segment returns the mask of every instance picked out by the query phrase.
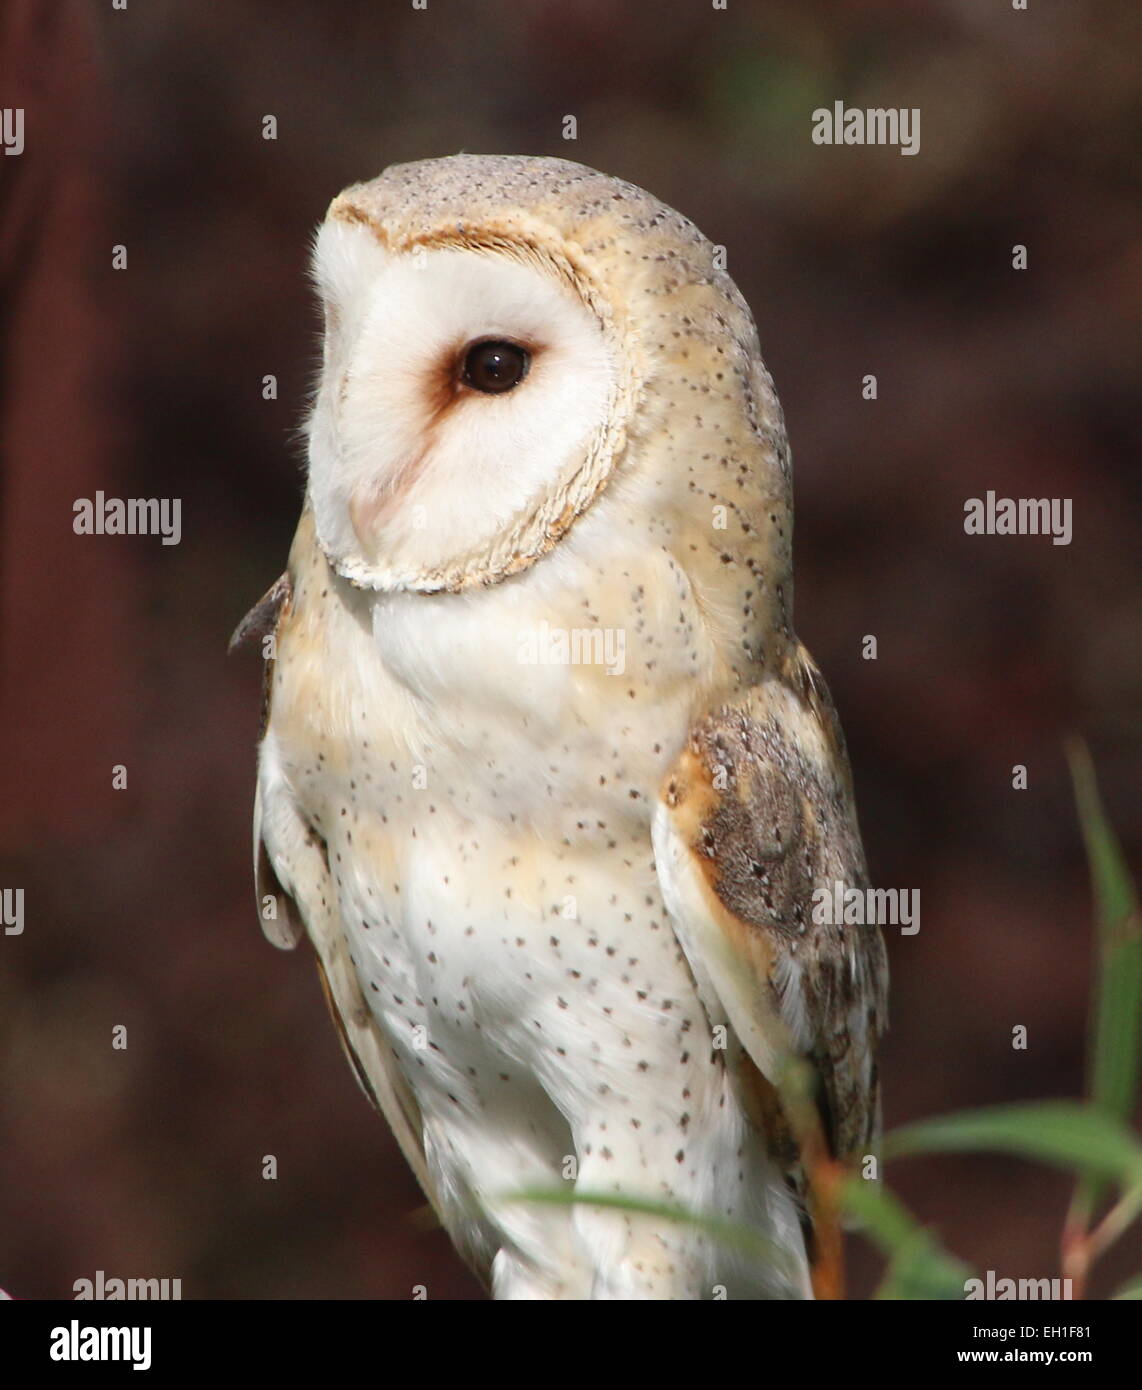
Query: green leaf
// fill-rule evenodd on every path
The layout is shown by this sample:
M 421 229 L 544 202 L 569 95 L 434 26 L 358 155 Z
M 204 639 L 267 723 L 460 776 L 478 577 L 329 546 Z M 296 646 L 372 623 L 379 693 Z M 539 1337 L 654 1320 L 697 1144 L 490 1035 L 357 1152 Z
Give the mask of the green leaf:
M 1142 923 L 1137 894 L 1118 841 L 1104 814 L 1088 749 L 1079 741 L 1068 744 L 1068 754 L 1096 903 L 1098 945 L 1091 1019 L 1091 1040 L 1088 1061 L 1089 1087 L 1092 1100 L 1109 1114 L 1129 1123 L 1135 1108 L 1142 1052 Z
M 873 1297 L 879 1301 L 963 1301 L 966 1297 L 968 1280 L 973 1277 L 969 1267 L 945 1254 L 925 1232 L 925 1239 L 899 1252 L 890 1261 L 884 1277 Z
M 884 1153 L 888 1157 L 937 1152 L 993 1151 L 1034 1159 L 1077 1170 L 1095 1178 L 1113 1178 L 1125 1188 L 1142 1183 L 1142 1145 L 1123 1125 L 1089 1104 L 1066 1101 L 1045 1101 L 991 1107 L 928 1120 L 895 1131 L 884 1140 Z
M 1111 1296 L 1112 1300 L 1142 1300 L 1142 1276 L 1137 1276 L 1119 1289 Z
M 678 1205 L 624 1195 L 588 1192 L 568 1187 L 525 1189 L 501 1195 L 496 1200 L 502 1202 L 527 1202 L 561 1206 L 584 1205 L 623 1211 L 698 1228 L 716 1242 L 775 1267 L 791 1279 L 796 1279 L 796 1270 L 789 1252 L 746 1223 L 739 1223 L 691 1211 Z
M 845 1181 L 841 1190 L 841 1199 L 845 1210 L 860 1222 L 865 1234 L 885 1253 L 890 1255 L 902 1248 L 923 1229 L 908 1212 L 901 1202 L 878 1181 L 851 1175 Z
M 852 1176 L 845 1183 L 842 1190 L 842 1201 L 847 1211 L 861 1222 L 865 1234 L 888 1258 L 888 1265 L 882 1282 L 875 1295 L 878 1300 L 962 1300 L 965 1296 L 967 1280 L 974 1276 L 971 1268 L 943 1250 L 932 1233 L 918 1224 L 896 1197 L 879 1183 Z

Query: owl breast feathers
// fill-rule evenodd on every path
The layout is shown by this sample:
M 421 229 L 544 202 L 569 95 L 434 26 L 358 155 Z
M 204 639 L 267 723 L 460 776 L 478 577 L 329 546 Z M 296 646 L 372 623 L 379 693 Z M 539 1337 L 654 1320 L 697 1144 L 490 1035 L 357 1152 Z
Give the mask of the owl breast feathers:
M 814 892 L 866 884 L 844 743 L 823 680 L 791 629 L 790 464 L 781 412 L 744 301 L 693 224 L 634 186 L 559 159 L 462 156 L 393 167 L 336 197 L 317 237 L 314 266 L 325 315 L 323 366 L 310 422 L 307 496 L 286 573 L 242 628 L 271 634 L 255 813 L 255 867 L 266 935 L 283 947 L 309 935 L 344 1048 L 459 1250 L 499 1298 L 805 1297 L 839 1292 L 839 1253 L 831 1174 L 875 1144 L 878 1105 L 874 1048 L 885 1023 L 886 962 L 878 928 L 816 922 Z M 763 1244 L 747 1248 L 685 1214 L 751 1227 Z

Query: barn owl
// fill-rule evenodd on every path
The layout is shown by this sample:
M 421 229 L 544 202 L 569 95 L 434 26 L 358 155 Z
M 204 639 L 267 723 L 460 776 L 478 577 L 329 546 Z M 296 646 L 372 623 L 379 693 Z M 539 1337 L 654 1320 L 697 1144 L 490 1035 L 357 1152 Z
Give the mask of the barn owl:
M 868 1151 L 877 1130 L 876 1040 L 885 1023 L 886 960 L 877 927 L 820 924 L 813 891 L 866 881 L 842 734 L 821 675 L 791 629 L 791 481 L 783 418 L 747 306 L 695 225 L 635 186 L 558 158 L 459 156 L 392 167 L 335 198 L 315 240 L 314 275 L 324 308 L 323 365 L 309 423 L 307 493 L 286 572 L 241 629 L 271 631 L 255 810 L 255 865 L 264 929 L 279 947 L 310 937 L 344 1048 L 458 1249 L 498 1299 L 795 1298 L 836 1291 L 835 1245 L 816 1175 Z M 788 1100 L 798 1060 L 816 1079 L 804 1105 Z M 729 1241 L 715 1221 L 752 1230 L 761 1244 Z

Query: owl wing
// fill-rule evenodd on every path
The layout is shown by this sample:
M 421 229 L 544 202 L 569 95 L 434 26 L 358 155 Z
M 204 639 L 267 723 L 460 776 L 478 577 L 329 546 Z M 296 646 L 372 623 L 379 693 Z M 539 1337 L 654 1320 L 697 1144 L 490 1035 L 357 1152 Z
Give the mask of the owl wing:
M 744 1050 L 741 1081 L 751 1115 L 791 1174 L 805 1160 L 779 1095 L 783 1064 L 790 1055 L 810 1060 L 818 1077 L 815 1104 L 830 1159 L 849 1160 L 875 1141 L 879 1125 L 878 1083 L 874 1049 L 886 1022 L 887 965 L 878 926 L 833 925 L 814 921 L 814 890 L 827 889 L 831 902 L 835 883 L 864 890 L 867 880 L 843 739 L 824 681 L 803 648 L 797 647 L 782 673 L 693 724 L 681 755 L 664 783 L 653 826 L 657 872 L 679 942 L 688 959 L 713 1024 L 728 1022 Z
M 324 841 L 306 819 L 280 769 L 270 725 L 274 657 L 266 658 L 258 780 L 254 808 L 254 871 L 259 912 L 266 938 L 281 949 L 292 949 L 306 932 L 314 948 L 323 989 L 341 1043 L 364 1093 L 385 1118 L 428 1199 L 439 1212 L 439 1206 L 426 1161 L 420 1110 L 363 996 L 341 924 Z M 290 575 L 283 575 L 238 627 L 231 647 L 251 636 L 274 635 L 273 652 L 286 639 L 292 599 Z

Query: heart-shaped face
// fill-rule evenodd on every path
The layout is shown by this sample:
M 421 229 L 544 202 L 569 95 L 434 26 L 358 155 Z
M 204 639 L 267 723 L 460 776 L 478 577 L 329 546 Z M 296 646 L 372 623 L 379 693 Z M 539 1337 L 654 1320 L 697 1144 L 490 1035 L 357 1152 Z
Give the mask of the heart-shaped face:
M 619 379 L 615 354 L 605 328 L 558 261 L 523 242 L 482 245 L 417 244 L 401 250 L 385 246 L 370 227 L 333 215 L 317 237 L 316 272 L 326 309 L 325 368 L 310 427 L 310 491 L 321 542 L 340 573 L 374 588 L 440 588 L 511 572 L 546 547 L 595 493 L 612 460 L 600 457 L 614 409 Z

